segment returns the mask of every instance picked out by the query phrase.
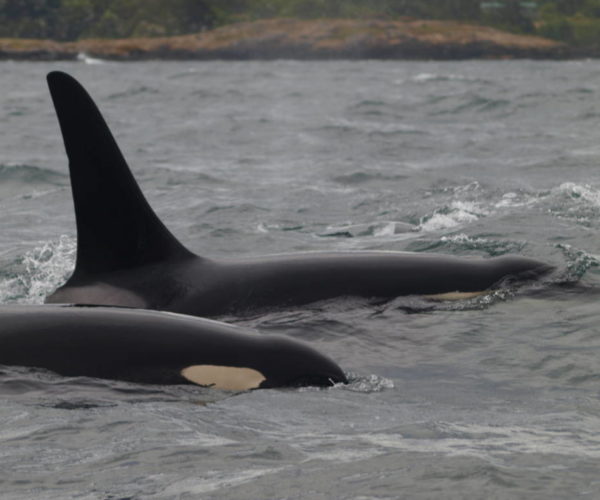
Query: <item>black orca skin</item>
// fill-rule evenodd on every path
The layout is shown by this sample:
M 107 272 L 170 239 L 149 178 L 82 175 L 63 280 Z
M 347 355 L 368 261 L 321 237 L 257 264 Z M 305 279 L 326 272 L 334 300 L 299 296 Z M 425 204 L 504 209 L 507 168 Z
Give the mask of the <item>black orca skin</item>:
M 393 252 L 307 253 L 228 261 L 215 260 L 193 254 L 180 243 L 161 222 L 146 201 L 98 108 L 83 87 L 68 74 L 53 71 L 47 78 L 68 155 L 78 234 L 76 267 L 68 282 L 47 298 L 48 303 L 79 303 L 141 307 L 204 316 L 249 312 L 257 309 L 296 306 L 320 300 L 346 296 L 385 298 L 414 294 L 431 295 L 459 292 L 483 292 L 508 280 L 515 281 L 538 278 L 554 268 L 538 260 L 517 256 L 504 256 L 486 259 Z
M 183 384 L 191 382 L 181 374 L 182 370 L 194 366 L 224 367 L 228 369 L 244 369 L 259 373 L 264 380 L 255 388 L 294 387 L 309 385 L 330 386 L 336 383 L 347 383 L 345 375 L 335 363 L 306 344 L 287 337 L 271 335 L 262 335 L 220 322 L 177 314 L 126 308 L 53 305 L 29 306 L 0 306 L 0 365 L 20 366 L 44 368 L 65 376 L 82 376 L 156 384 Z

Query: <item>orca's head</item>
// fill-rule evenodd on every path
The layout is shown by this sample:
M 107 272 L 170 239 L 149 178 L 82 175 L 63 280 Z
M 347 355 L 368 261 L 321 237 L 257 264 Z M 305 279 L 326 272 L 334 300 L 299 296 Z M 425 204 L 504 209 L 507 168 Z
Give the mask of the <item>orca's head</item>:
M 198 385 L 220 389 L 237 391 L 261 388 L 273 388 L 315 386 L 325 387 L 340 383 L 348 383 L 345 374 L 335 362 L 306 344 L 286 337 L 266 335 L 254 338 L 254 348 L 237 353 L 228 364 L 195 364 L 183 368 L 180 373 L 187 381 Z
M 332 386 L 338 383 L 348 383 L 346 376 L 340 367 L 332 360 L 306 344 L 287 337 L 277 336 L 263 336 L 264 348 L 260 362 L 265 378 L 260 384 L 259 388 L 294 387 L 317 386 L 323 387 Z

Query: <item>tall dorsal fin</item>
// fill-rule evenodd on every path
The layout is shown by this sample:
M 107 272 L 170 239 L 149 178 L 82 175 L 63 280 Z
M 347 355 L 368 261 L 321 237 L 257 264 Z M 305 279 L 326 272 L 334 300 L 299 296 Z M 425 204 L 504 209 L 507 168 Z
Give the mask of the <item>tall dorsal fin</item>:
M 48 84 L 58 118 L 68 158 L 75 210 L 78 240 L 76 266 L 70 283 L 108 272 L 123 270 L 164 260 L 181 258 L 192 255 L 170 232 L 158 218 L 144 197 L 104 119 L 89 94 L 73 77 L 61 72 L 50 72 L 47 77 Z

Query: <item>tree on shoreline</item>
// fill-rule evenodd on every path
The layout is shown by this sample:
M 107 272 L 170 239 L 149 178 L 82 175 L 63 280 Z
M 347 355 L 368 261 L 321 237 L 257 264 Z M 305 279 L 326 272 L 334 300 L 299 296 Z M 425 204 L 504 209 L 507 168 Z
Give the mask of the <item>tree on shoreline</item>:
M 66 41 L 92 37 L 123 38 L 137 36 L 161 36 L 197 32 L 215 25 L 216 16 L 209 4 L 202 0 L 0 0 L 0 37 L 45 38 Z

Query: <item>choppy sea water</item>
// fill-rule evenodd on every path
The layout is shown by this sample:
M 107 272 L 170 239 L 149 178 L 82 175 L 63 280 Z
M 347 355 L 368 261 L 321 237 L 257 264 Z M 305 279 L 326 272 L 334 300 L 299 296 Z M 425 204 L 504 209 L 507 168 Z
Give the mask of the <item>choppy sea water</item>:
M 66 70 L 82 81 L 101 107 L 152 206 L 186 246 L 206 256 L 244 256 L 308 250 L 402 250 L 485 256 L 517 253 L 556 264 L 558 272 L 544 282 L 458 302 L 435 302 L 414 296 L 381 303 L 348 299 L 224 320 L 306 340 L 338 361 L 351 377 L 351 385 L 329 389 L 275 390 L 233 394 L 194 387 L 158 387 L 60 376 L 18 368 L 0 368 L 0 497 L 8 499 L 229 498 L 233 499 L 550 498 L 598 497 L 600 452 L 600 271 L 600 61 L 548 62 L 514 61 L 432 62 L 166 62 L 86 64 L 85 58 L 77 63 L 0 63 L 0 303 L 38 303 L 68 276 L 74 261 L 75 231 L 66 159 L 44 77 L 52 69 Z

